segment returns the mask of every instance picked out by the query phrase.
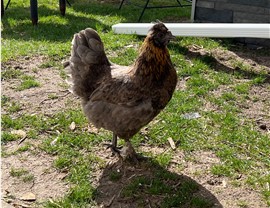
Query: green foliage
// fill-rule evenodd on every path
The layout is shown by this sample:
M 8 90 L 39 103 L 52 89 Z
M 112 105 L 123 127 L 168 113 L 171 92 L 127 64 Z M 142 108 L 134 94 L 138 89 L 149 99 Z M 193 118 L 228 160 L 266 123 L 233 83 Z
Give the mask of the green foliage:
M 166 167 L 169 165 L 171 160 L 172 156 L 171 154 L 159 154 L 156 158 L 156 159 L 161 166 Z
M 25 168 L 14 168 L 12 167 L 10 172 L 10 176 L 15 177 L 20 179 L 25 183 L 30 182 L 34 180 L 34 175 L 29 172 L 30 171 L 23 169 Z
M 21 80 L 22 78 L 22 80 L 21 84 L 17 87 L 17 90 L 20 91 L 31 88 L 40 86 L 39 82 L 38 82 L 33 78 L 35 77 L 24 75 L 26 76 L 22 76 Z
M 20 104 L 15 102 L 11 102 L 10 106 L 8 107 L 8 111 L 9 113 L 13 113 L 17 112 L 21 110 L 21 108 Z
M 10 100 L 10 98 L 5 95 L 1 95 L 1 105 L 2 107 L 6 105 Z
M 15 129 L 17 130 L 22 128 L 23 127 L 23 123 L 22 123 L 21 119 L 14 119 L 12 118 L 8 115 L 2 115 L 1 118 L 1 124 L 3 129 Z
M 2 131 L 1 134 L 1 143 L 5 143 L 11 141 L 15 141 L 19 139 L 20 139 L 20 137 L 14 134 L 8 133 L 10 132 Z
M 23 74 L 22 71 L 21 71 L 18 69 L 9 69 L 2 71 L 1 75 L 1 79 L 7 80 L 10 79 L 14 79 L 18 78 Z
M 247 94 L 248 93 L 250 88 L 250 84 L 248 83 L 241 83 L 243 84 L 239 84 L 235 86 L 235 91 L 240 94 Z
M 28 183 L 26 182 L 30 182 L 34 180 L 34 175 L 30 174 L 27 175 L 22 178 L 23 182 Z
M 13 177 L 18 177 L 18 178 L 29 173 L 28 171 L 22 168 L 17 169 L 15 168 L 11 168 L 10 175 Z

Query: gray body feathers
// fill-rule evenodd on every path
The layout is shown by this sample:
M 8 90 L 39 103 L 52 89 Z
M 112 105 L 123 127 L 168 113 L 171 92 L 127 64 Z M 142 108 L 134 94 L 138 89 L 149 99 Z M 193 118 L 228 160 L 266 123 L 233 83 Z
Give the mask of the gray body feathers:
M 143 58 L 139 59 L 131 66 L 121 66 L 110 63 L 105 54 L 103 44 L 98 34 L 92 29 L 87 29 L 75 34 L 72 43 L 72 50 L 70 60 L 64 65 L 70 75 L 71 89 L 75 95 L 79 96 L 82 100 L 83 110 L 89 121 L 99 128 L 102 127 L 111 131 L 121 138 L 127 140 L 137 133 L 140 129 L 151 121 L 166 105 L 171 98 L 173 92 L 177 81 L 176 73 L 171 63 L 170 58 L 164 62 L 166 73 L 162 74 L 163 78 L 157 79 L 157 74 L 152 74 L 138 73 L 139 70 L 143 70 L 144 65 L 136 62 L 145 60 Z M 142 50 L 140 57 L 144 55 Z M 138 68 L 139 65 L 142 69 Z

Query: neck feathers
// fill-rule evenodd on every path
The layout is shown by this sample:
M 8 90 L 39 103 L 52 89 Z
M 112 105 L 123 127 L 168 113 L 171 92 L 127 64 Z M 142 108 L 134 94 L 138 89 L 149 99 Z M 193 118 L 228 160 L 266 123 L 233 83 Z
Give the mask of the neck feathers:
M 136 61 L 135 63 L 135 67 L 133 68 L 137 71 L 134 73 L 146 76 L 152 74 L 158 79 L 161 76 L 166 72 L 166 69 L 172 65 L 171 62 L 169 53 L 167 47 L 158 47 L 154 45 L 153 41 L 152 41 L 147 37 L 144 42 L 141 48 L 139 56 Z

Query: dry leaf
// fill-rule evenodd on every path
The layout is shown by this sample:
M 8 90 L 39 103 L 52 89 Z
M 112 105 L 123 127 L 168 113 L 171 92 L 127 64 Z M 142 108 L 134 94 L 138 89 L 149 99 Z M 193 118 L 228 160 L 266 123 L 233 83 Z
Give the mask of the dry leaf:
M 270 191 L 270 189 L 269 182 L 266 182 L 265 187 L 266 190 L 269 191 Z
M 32 192 L 26 192 L 28 193 L 24 193 L 20 198 L 21 200 L 26 201 L 35 201 L 36 199 L 35 193 L 34 195 Z
M 22 130 L 13 130 L 12 129 L 11 134 L 16 135 L 20 137 L 22 139 L 26 138 L 26 132 Z
M 99 129 L 94 126 L 93 124 L 89 123 L 87 129 L 88 132 L 94 134 L 98 134 L 99 133 Z
M 225 189 L 227 186 L 227 181 L 226 180 L 222 180 L 222 185 Z
M 57 141 L 58 141 L 59 138 L 57 136 L 50 144 L 51 146 L 55 146 Z
M 176 146 L 172 138 L 170 137 L 167 139 L 172 149 L 175 150 L 176 148 Z
M 76 126 L 75 122 L 72 122 L 69 127 L 70 129 L 70 130 L 74 131 L 76 127 Z

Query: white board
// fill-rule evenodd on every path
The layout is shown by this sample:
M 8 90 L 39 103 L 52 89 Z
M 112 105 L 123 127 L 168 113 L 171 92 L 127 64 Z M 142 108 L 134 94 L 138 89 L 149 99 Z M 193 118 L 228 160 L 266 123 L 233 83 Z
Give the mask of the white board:
M 168 29 L 172 32 L 173 35 L 182 37 L 186 36 L 201 37 L 211 37 L 232 38 L 270 38 L 270 24 L 250 24 L 244 23 L 246 24 L 234 23 L 164 23 Z M 153 23 L 120 23 L 112 26 L 113 31 L 118 34 L 129 34 L 146 35 L 148 31 L 153 25 Z

